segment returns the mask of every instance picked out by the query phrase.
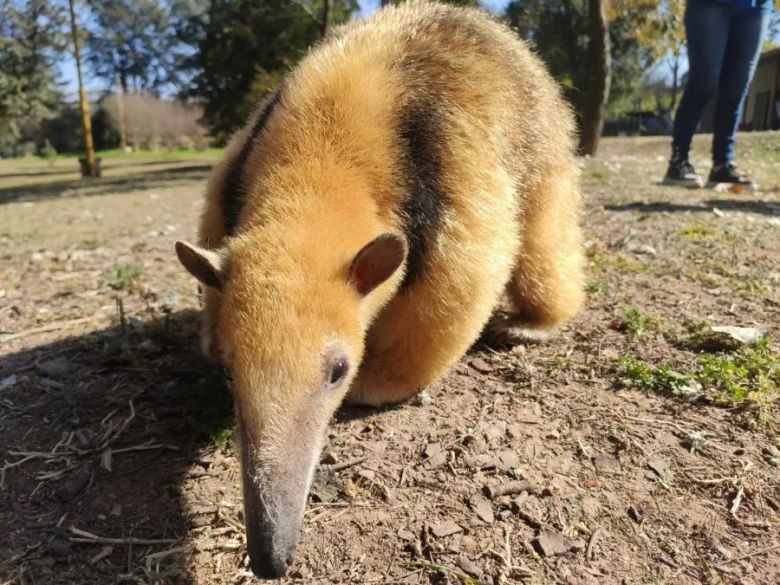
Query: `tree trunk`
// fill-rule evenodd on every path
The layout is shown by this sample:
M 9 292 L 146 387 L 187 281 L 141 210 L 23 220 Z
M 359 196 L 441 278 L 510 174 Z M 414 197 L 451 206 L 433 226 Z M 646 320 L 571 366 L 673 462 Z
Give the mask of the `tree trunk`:
M 116 93 L 118 126 L 120 142 L 120 149 L 123 153 L 127 148 L 127 141 L 126 126 L 124 102 L 124 94 L 121 87 L 119 73 L 116 76 L 116 85 L 117 89 Z
M 583 93 L 583 107 L 581 119 L 579 151 L 582 155 L 595 155 L 598 149 L 599 141 L 603 128 L 606 106 L 609 94 L 611 71 L 609 31 L 603 0 L 587 0 L 587 11 L 586 20 L 588 43 L 585 66 L 588 72 Z
M 333 8 L 334 0 L 323 0 L 322 30 L 322 36 L 326 37 L 330 31 L 331 27 Z
M 92 177 L 97 176 L 90 115 L 88 98 L 86 90 L 84 86 L 81 66 L 80 49 L 80 43 L 74 7 L 74 0 L 69 0 L 72 39 L 74 47 L 74 55 L 76 63 L 79 89 L 79 103 L 80 107 L 87 176 Z
M 672 69 L 672 86 L 671 91 L 670 112 L 673 116 L 676 105 L 679 87 L 679 74 L 680 56 L 675 54 Z

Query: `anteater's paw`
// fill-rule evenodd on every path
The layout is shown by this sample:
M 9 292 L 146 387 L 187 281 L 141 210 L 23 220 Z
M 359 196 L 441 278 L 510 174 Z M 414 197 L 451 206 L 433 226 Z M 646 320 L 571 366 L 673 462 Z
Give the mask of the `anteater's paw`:
M 345 403 L 351 405 L 370 407 L 376 408 L 396 405 L 407 401 L 415 396 L 417 392 L 416 388 L 406 388 L 399 384 L 395 384 L 381 383 L 381 381 L 370 381 L 360 376 L 353 384 L 348 393 L 345 399 Z
M 553 337 L 555 331 L 547 329 L 536 329 L 520 325 L 513 318 L 501 316 L 492 318 L 482 332 L 478 342 L 495 350 L 508 349 L 520 345 L 525 345 L 545 342 Z

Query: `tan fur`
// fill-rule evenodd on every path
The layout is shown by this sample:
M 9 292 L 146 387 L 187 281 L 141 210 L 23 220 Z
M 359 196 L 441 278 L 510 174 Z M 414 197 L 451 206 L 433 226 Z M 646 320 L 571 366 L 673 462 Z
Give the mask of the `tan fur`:
M 352 401 L 375 405 L 398 402 L 441 376 L 473 344 L 504 291 L 514 303 L 514 314 L 498 326 L 550 331 L 575 313 L 583 301 L 583 284 L 577 165 L 573 155 L 573 118 L 544 67 L 515 34 L 476 11 L 422 2 L 409 2 L 340 28 L 286 77 L 276 106 L 264 117 L 262 109 L 236 137 L 210 180 L 200 234 L 201 247 L 218 250 L 219 256 L 201 252 L 202 262 L 219 263 L 221 290 L 208 289 L 205 298 L 203 349 L 229 366 L 233 373 L 248 515 L 268 518 L 270 513 L 299 523 L 308 484 L 328 419 L 348 392 Z M 405 235 L 404 210 L 412 193 L 404 179 L 425 168 L 436 177 L 441 211 L 426 243 L 426 253 L 416 265 L 410 241 L 401 242 L 406 264 L 365 295 L 350 280 L 356 255 L 370 242 L 386 234 Z M 245 196 L 234 234 L 227 238 L 222 196 L 244 155 L 242 182 Z M 343 385 L 324 392 L 324 367 L 333 351 L 348 357 L 352 367 Z M 287 554 L 295 527 L 273 525 L 275 546 L 280 555 Z M 183 257 L 192 273 L 212 275 L 212 267 L 198 265 L 198 251 L 189 247 Z M 249 537 L 260 559 L 268 547 L 256 532 Z M 418 129 L 409 137 L 398 132 L 400 126 Z M 270 575 L 284 570 L 278 557 Z M 269 565 L 253 560 L 264 575 Z M 407 160 L 410 150 L 421 160 Z
M 378 13 L 371 25 L 360 22 L 344 26 L 331 40 L 312 52 L 287 79 L 281 104 L 269 121 L 263 140 L 251 153 L 247 166 L 250 195 L 241 219 L 240 236 L 227 242 L 232 288 L 243 289 L 220 308 L 221 294 L 209 290 L 206 298 L 205 337 L 219 320 L 219 334 L 233 355 L 243 353 L 252 370 L 285 361 L 292 379 L 309 366 L 301 362 L 306 335 L 323 336 L 320 325 L 346 336 L 357 358 L 366 347 L 360 374 L 352 388 L 353 399 L 375 405 L 400 400 L 442 375 L 476 339 L 505 285 L 517 308 L 516 324 L 534 328 L 553 328 L 576 312 L 582 300 L 582 266 L 578 224 L 577 166 L 572 154 L 572 121 L 556 87 L 538 61 L 512 33 L 478 13 L 434 4 L 410 3 Z M 400 38 L 412 37 L 433 68 L 419 70 L 419 77 L 433 84 L 460 109 L 450 116 L 442 165 L 448 201 L 443 227 L 430 254 L 424 279 L 393 298 L 401 274 L 361 303 L 343 280 L 342 270 L 360 247 L 382 231 L 401 231 L 396 211 L 404 194 L 394 177 L 399 145 L 393 141 L 393 116 L 415 92 L 414 82 L 389 66 L 402 57 Z M 218 198 L 225 170 L 220 166 L 212 177 L 201 229 L 201 244 L 213 248 L 225 245 Z M 227 152 L 228 162 L 245 138 L 245 129 Z M 296 321 L 290 314 L 299 301 L 307 308 Z M 272 274 L 274 294 L 261 281 Z M 323 339 L 310 340 L 314 354 Z M 269 338 L 269 326 L 280 333 Z

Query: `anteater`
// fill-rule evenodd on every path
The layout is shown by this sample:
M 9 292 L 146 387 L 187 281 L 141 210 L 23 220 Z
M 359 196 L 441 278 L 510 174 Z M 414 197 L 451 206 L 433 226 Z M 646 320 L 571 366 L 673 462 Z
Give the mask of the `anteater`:
M 203 344 L 231 373 L 242 463 L 248 550 L 255 575 L 281 577 L 292 561 L 309 487 L 329 419 L 344 399 L 374 406 L 402 401 L 442 376 L 477 339 L 505 291 L 514 313 L 491 326 L 496 330 L 550 331 L 575 313 L 583 300 L 583 284 L 577 163 L 573 153 L 573 118 L 550 74 L 517 35 L 480 11 L 422 2 L 408 2 L 338 28 L 294 68 L 232 141 L 209 183 L 198 246 L 178 241 L 176 251 L 183 265 L 206 286 Z

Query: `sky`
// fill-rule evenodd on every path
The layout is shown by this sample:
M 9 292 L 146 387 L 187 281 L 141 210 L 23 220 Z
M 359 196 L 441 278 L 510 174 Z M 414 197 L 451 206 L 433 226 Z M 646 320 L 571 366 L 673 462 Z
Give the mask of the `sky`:
M 66 99 L 76 101 L 78 92 L 77 77 L 75 61 L 69 52 L 59 65 L 60 81 L 63 81 L 62 91 L 66 94 Z M 83 69 L 88 92 L 91 99 L 97 99 L 106 88 L 104 80 L 98 80 L 90 79 L 88 72 Z M 360 8 L 358 15 L 362 16 L 366 16 L 377 10 L 381 4 L 381 0 L 357 0 Z M 482 3 L 491 11 L 497 13 L 503 11 L 509 0 L 482 0 Z
M 78 92 L 75 62 L 69 53 L 60 64 L 60 81 L 63 82 L 62 90 L 65 94 L 67 99 L 76 101 Z M 88 74 L 85 75 L 88 91 L 92 99 L 97 99 L 106 88 L 103 80 L 90 79 Z M 366 16 L 377 10 L 381 4 L 381 0 L 357 0 L 360 8 L 358 15 Z M 487 7 L 491 12 L 499 13 L 504 10 L 510 0 L 481 0 L 483 5 Z M 663 63 L 651 70 L 651 76 L 671 79 L 671 72 L 667 64 Z M 774 40 L 780 41 L 780 32 Z M 682 68 L 687 71 L 687 65 Z

